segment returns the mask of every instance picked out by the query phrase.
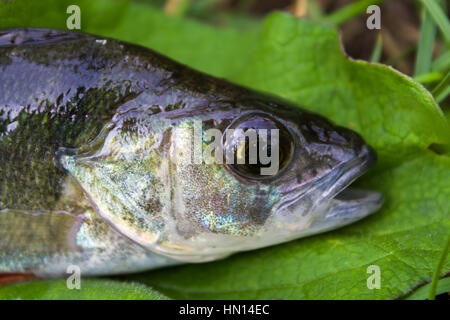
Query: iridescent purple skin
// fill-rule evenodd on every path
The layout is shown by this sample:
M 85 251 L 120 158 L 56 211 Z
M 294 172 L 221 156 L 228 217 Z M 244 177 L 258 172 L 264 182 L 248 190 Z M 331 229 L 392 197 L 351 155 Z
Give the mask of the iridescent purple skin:
M 329 230 L 354 222 L 375 211 L 381 206 L 382 196 L 377 192 L 344 189 L 375 162 L 376 154 L 356 132 L 331 124 L 327 119 L 272 96 L 244 88 L 190 69 L 146 48 L 84 34 L 44 29 L 16 29 L 0 31 L 0 239 L 0 272 L 33 273 L 42 276 L 58 276 L 64 274 L 68 265 L 79 265 L 84 275 L 125 273 L 165 266 L 176 263 L 210 261 L 238 252 L 271 245 Z M 194 164 L 181 161 L 173 150 L 191 152 L 193 122 L 202 121 L 204 131 L 214 128 L 224 132 L 230 127 L 247 124 L 249 117 L 255 123 L 273 123 L 284 133 L 283 144 L 289 144 L 282 167 L 275 175 L 262 177 L 244 175 L 238 167 L 225 164 Z M 211 142 L 203 140 L 203 149 Z

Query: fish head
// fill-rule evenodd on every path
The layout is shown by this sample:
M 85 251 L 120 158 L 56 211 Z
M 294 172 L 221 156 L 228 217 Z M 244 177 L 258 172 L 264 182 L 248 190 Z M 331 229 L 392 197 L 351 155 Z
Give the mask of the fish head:
M 346 188 L 356 179 L 368 170 L 376 161 L 376 152 L 354 131 L 333 124 L 323 117 L 303 110 L 283 101 L 249 97 L 236 102 L 216 102 L 215 106 L 188 108 L 150 115 L 145 112 L 130 112 L 120 115 L 89 145 L 73 152 L 63 151 L 60 158 L 63 166 L 79 183 L 101 216 L 123 235 L 154 252 L 180 261 L 197 262 L 214 260 L 236 252 L 250 250 L 284 242 L 341 227 L 365 217 L 380 208 L 383 198 L 379 192 Z

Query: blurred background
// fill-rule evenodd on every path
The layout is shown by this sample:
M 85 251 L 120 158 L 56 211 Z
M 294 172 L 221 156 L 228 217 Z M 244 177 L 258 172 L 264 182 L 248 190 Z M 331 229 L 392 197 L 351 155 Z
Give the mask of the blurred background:
M 345 50 L 348 55 L 354 58 L 368 60 L 372 58 L 378 43 L 379 49 L 379 61 L 393 66 L 400 71 L 409 75 L 420 75 L 421 71 L 415 73 L 415 67 L 421 28 L 425 13 L 421 1 L 403 0 L 365 1 L 343 0 L 135 0 L 160 7 L 168 14 L 172 15 L 185 16 L 219 26 L 235 26 L 244 28 L 250 27 L 270 12 L 276 10 L 289 12 L 301 18 L 307 18 L 313 20 L 323 20 L 336 24 L 340 29 Z M 365 11 L 370 4 L 377 4 L 381 7 L 382 30 L 369 30 L 366 26 L 366 21 L 369 16 Z M 436 32 L 435 28 L 431 28 L 432 56 L 433 60 L 443 54 L 446 49 L 440 36 Z M 443 1 L 439 4 L 447 15 L 447 3 Z M 436 74 L 436 81 L 440 76 Z M 434 65 L 434 70 L 439 71 Z

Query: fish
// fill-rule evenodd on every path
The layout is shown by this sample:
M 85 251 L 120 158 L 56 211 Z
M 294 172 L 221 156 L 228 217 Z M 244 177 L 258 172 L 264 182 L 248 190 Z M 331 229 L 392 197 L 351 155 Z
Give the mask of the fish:
M 33 28 L 0 30 L 0 274 L 28 274 L 46 278 L 63 276 L 75 267 L 88 276 L 131 273 L 185 263 L 200 263 L 222 259 L 238 252 L 267 247 L 343 227 L 370 215 L 382 207 L 383 197 L 379 192 L 348 187 L 376 163 L 376 152 L 354 131 L 334 124 L 324 117 L 274 95 L 256 91 L 192 69 L 150 49 L 109 38 L 71 31 Z

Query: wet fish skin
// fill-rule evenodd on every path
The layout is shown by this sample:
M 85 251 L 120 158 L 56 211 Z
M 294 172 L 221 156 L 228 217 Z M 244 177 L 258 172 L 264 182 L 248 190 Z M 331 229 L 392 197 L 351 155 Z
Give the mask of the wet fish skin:
M 375 154 L 355 132 L 334 125 L 324 118 L 274 97 L 247 89 L 193 70 L 148 49 L 114 40 L 78 33 L 41 29 L 0 30 L 0 239 L 0 272 L 28 272 L 48 276 L 61 275 L 70 264 L 81 265 L 84 274 L 106 274 L 130 272 L 173 264 L 178 261 L 195 262 L 214 260 L 232 253 L 270 245 L 335 228 L 357 220 L 374 211 L 382 204 L 378 193 L 360 193 L 360 199 L 351 199 L 353 206 L 348 205 L 349 201 L 334 200 L 336 194 L 370 167 L 375 162 Z M 175 135 L 177 127 L 191 128 L 194 121 L 201 120 L 205 130 L 211 128 L 225 130 L 250 113 L 277 120 L 289 133 L 294 152 L 285 170 L 268 179 L 247 179 L 224 165 L 191 165 L 172 162 L 171 145 L 188 150 L 190 140 Z M 359 209 L 351 213 L 349 207 Z

